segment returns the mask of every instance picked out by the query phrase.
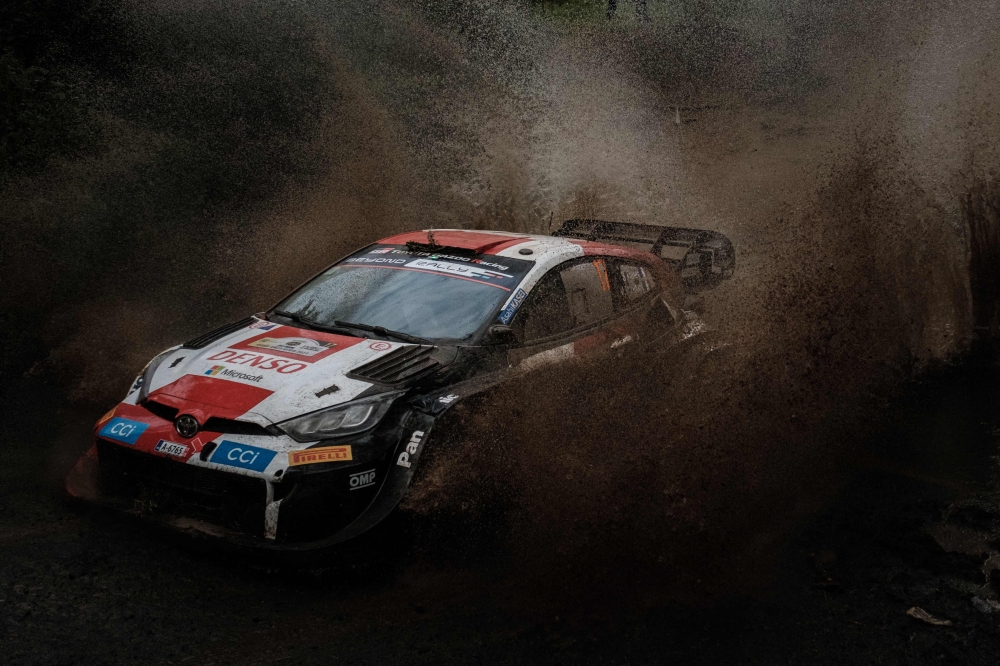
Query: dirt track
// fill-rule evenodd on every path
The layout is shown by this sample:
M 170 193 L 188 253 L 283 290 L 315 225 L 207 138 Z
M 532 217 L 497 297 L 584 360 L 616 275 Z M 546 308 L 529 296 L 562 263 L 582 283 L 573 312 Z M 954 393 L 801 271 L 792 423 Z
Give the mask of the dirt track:
M 364 567 L 331 562 L 311 569 L 266 568 L 248 561 L 204 553 L 119 520 L 73 512 L 60 502 L 51 483 L 39 480 L 66 464 L 42 455 L 54 435 L 73 436 L 96 414 L 64 409 L 59 427 L 38 399 L 59 399 L 55 389 L 28 381 L 22 388 L 22 401 L 5 412 L 4 489 L 0 511 L 0 617 L 5 664 L 267 663 L 651 663 L 927 663 L 943 660 L 994 665 L 1000 656 L 1000 616 L 975 608 L 972 597 L 997 598 L 996 573 L 991 593 L 982 591 L 984 556 L 944 551 L 929 531 L 953 547 L 977 543 L 997 559 L 1000 513 L 971 501 L 989 487 L 989 455 L 996 452 L 996 371 L 949 371 L 914 387 L 885 431 L 866 446 L 871 455 L 863 466 L 843 470 L 846 481 L 827 505 L 802 521 L 753 590 L 632 609 L 591 599 L 582 605 L 571 592 L 562 608 L 554 599 L 534 600 L 522 592 L 502 554 L 460 563 L 433 561 L 415 551 L 400 553 L 389 562 Z M 914 605 L 955 625 L 934 627 L 904 615 Z M 953 444 L 958 436 L 973 444 L 957 456 Z M 586 587 L 587 572 L 564 579 Z

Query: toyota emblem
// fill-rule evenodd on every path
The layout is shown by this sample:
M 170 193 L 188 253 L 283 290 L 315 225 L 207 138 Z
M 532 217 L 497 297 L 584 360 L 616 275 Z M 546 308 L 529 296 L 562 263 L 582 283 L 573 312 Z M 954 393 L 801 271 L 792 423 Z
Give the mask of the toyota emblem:
M 182 437 L 190 439 L 196 435 L 200 426 L 197 420 L 192 416 L 188 414 L 185 414 L 178 417 L 174 423 L 175 429 Z

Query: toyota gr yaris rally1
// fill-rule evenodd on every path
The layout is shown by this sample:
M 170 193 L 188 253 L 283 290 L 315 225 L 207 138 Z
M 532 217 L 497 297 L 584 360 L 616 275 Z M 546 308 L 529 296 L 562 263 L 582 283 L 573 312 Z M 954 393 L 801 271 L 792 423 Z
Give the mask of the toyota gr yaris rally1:
M 727 238 L 714 232 L 573 219 L 552 236 L 477 231 L 439 230 L 404 233 L 367 246 L 329 267 L 271 309 L 200 336 L 156 355 L 136 379 L 126 397 L 95 424 L 94 444 L 69 475 L 66 488 L 71 495 L 176 528 L 222 537 L 240 544 L 292 550 L 332 546 L 362 534 L 386 518 L 405 495 L 442 415 L 462 400 L 541 366 L 634 344 L 674 345 L 700 332 L 701 321 L 683 310 L 686 289 L 709 285 L 732 274 L 735 255 Z

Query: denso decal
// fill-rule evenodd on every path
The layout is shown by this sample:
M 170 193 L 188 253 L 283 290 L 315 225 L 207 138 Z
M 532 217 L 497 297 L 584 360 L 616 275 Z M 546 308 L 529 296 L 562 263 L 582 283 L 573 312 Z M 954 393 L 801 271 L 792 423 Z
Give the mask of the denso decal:
M 296 362 L 285 359 L 258 354 L 226 350 L 209 357 L 208 361 L 221 361 L 225 363 L 236 365 L 244 365 L 261 370 L 273 370 L 283 374 L 290 374 L 308 367 L 305 363 Z
M 527 294 L 524 290 L 519 288 L 505 308 L 502 311 L 498 317 L 498 319 L 503 325 L 508 325 L 526 298 Z
M 352 450 L 351 446 L 328 446 L 289 452 L 289 466 L 294 466 L 308 464 L 331 462 L 344 462 L 352 460 Z
M 157 452 L 176 457 L 185 457 L 189 449 L 189 446 L 165 440 L 159 440 L 154 449 Z
M 317 340 L 301 337 L 293 337 L 279 338 L 265 337 L 249 343 L 248 346 L 257 348 L 273 350 L 306 357 L 311 357 L 334 348 L 335 344 L 331 342 Z
M 263 472 L 275 456 L 277 452 L 252 446 L 224 440 L 219 445 L 213 453 L 210 459 L 213 463 L 241 468 L 259 472 Z
M 118 417 L 108 422 L 99 432 L 100 436 L 122 442 L 133 446 L 148 426 L 147 424 Z
M 376 472 L 375 468 L 364 472 L 360 472 L 349 475 L 349 486 L 350 490 L 354 490 L 361 489 L 373 486 L 375 484 L 376 476 Z
M 421 443 L 425 433 L 422 431 L 414 431 L 404 451 L 398 456 L 397 465 L 409 468 L 411 465 L 410 460 L 410 456 L 415 455 L 417 452 Z

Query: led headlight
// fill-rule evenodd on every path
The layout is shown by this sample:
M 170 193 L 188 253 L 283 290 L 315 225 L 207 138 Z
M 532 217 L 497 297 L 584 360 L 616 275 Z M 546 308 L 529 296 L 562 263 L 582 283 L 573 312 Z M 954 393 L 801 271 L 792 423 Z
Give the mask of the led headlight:
M 374 427 L 386 413 L 394 400 L 404 392 L 390 392 L 346 403 L 291 419 L 277 425 L 283 432 L 300 442 L 308 442 L 360 432 Z
M 159 354 L 150 361 L 144 368 L 136 379 L 129 392 L 130 394 L 138 388 L 139 392 L 136 403 L 140 404 L 144 402 L 148 396 L 150 382 L 158 367 L 167 356 L 179 347 L 175 346 Z

